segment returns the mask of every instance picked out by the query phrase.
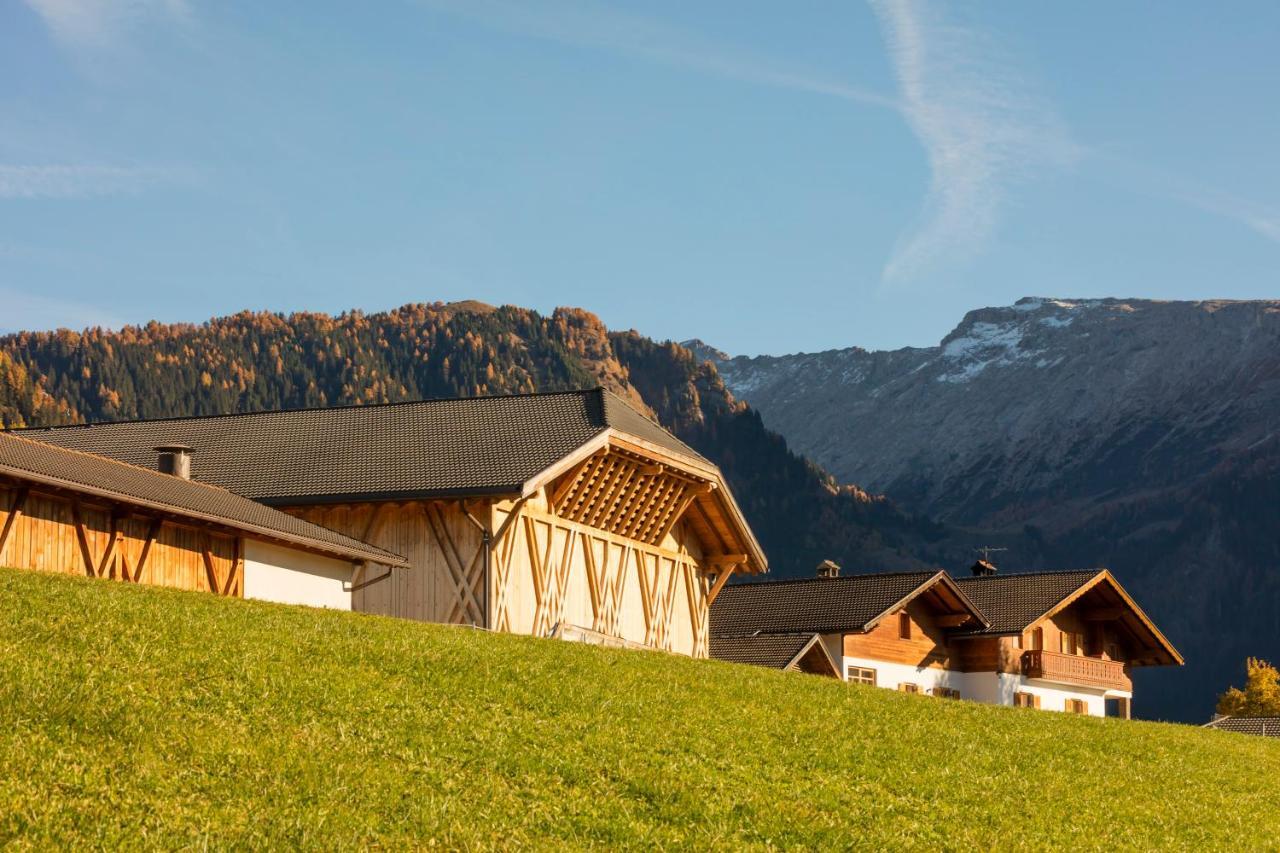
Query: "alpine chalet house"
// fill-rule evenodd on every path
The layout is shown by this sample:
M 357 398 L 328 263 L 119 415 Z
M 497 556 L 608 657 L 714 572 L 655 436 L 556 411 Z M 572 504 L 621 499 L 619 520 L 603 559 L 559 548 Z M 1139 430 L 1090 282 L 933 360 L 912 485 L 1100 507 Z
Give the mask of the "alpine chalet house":
M 913 693 L 1101 716 L 1130 717 L 1132 698 L 1131 669 L 1138 666 L 1182 664 L 1183 658 L 1106 569 L 1000 575 L 989 562 L 978 561 L 971 577 L 953 579 L 943 571 L 868 574 L 841 577 L 825 563 L 820 578 L 732 585 L 717 599 L 711 613 L 712 649 L 716 650 L 738 638 L 804 634 L 819 635 L 845 680 Z
M 151 454 L 164 470 L 146 469 L 0 432 L 0 566 L 63 573 L 289 603 L 350 609 L 352 576 L 366 564 L 405 565 L 401 557 L 215 487 L 186 479 L 189 461 L 185 448 L 165 447 Z
M 502 631 L 662 649 L 697 657 L 708 656 L 708 608 L 733 573 L 764 573 L 767 562 L 716 466 L 607 390 L 597 390 L 145 421 L 33 430 L 25 434 L 45 442 L 134 463 L 144 462 L 153 446 L 177 443 L 195 448 L 194 477 L 407 558 L 407 571 L 367 565 L 353 583 L 353 609 L 428 621 L 474 625 Z

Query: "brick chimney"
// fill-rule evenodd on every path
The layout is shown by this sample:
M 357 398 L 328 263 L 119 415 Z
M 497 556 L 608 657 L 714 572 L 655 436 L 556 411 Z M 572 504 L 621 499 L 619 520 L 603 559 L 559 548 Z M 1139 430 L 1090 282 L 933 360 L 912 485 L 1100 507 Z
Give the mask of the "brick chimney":
M 827 558 L 817 565 L 816 572 L 818 578 L 834 578 L 838 577 L 841 570 L 840 566 Z
M 187 480 L 191 479 L 191 461 L 194 450 L 191 446 L 179 444 L 168 444 L 152 448 L 159 454 L 158 461 L 158 471 Z

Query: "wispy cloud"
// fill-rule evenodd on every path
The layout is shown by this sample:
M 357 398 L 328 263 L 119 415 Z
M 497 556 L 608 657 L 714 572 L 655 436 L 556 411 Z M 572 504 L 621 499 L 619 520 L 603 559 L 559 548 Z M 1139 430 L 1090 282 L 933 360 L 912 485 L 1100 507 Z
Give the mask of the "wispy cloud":
M 869 0 L 882 28 L 901 92 L 903 113 L 925 150 L 932 178 L 920 224 L 900 238 L 882 273 L 886 282 L 909 280 L 936 269 L 941 263 L 956 263 L 980 251 L 994 231 L 1015 187 L 1043 166 L 1070 162 L 1079 153 L 1053 112 L 1036 94 L 1028 80 L 1000 57 L 996 46 L 979 32 L 947 20 L 923 0 Z
M 191 15 L 187 0 L 25 0 L 28 6 L 38 14 L 56 39 L 66 46 L 77 49 L 110 47 L 131 30 L 150 20 L 158 19 L 185 20 Z
M 161 168 L 82 165 L 0 165 L 0 199 L 60 199 L 87 198 L 138 192 L 158 185 L 184 182 L 191 177 L 183 172 Z
M 773 61 L 619 9 L 564 0 L 536 4 L 503 0 L 419 0 L 419 5 L 503 31 L 587 49 L 607 51 L 659 64 L 732 80 L 806 92 L 897 110 L 897 98 Z
M 0 287 L 0 302 L 4 307 L 3 316 L 0 320 L 0 334 L 26 330 L 30 331 L 63 328 L 79 329 L 97 327 L 118 329 L 125 324 L 123 320 L 109 310 L 98 306 L 63 298 L 52 299 L 21 290 Z M 5 253 L 0 246 L 0 257 Z

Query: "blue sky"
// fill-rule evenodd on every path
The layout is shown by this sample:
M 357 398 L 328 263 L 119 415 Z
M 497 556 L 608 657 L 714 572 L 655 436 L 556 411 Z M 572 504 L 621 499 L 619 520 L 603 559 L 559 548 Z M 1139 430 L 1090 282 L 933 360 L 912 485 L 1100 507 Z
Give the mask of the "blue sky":
M 612 326 L 677 340 L 696 335 L 734 353 L 778 353 L 855 345 L 878 348 L 936 343 L 971 308 L 1009 303 L 1022 295 L 1280 298 L 1280 50 L 1280 3 L 1122 3 L 715 2 L 592 3 L 575 0 L 409 0 L 376 4 L 133 0 L 0 0 L 0 329 L 198 320 L 239 310 L 377 310 L 412 301 L 471 299 L 536 307 L 585 306 Z

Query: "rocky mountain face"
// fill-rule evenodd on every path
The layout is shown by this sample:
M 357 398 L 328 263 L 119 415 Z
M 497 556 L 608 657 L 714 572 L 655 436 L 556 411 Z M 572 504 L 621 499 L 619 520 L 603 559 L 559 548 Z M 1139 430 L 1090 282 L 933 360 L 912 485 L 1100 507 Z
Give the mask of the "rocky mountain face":
M 778 357 L 732 358 L 696 341 L 687 345 L 717 366 L 728 388 L 760 412 L 765 424 L 838 477 L 887 495 L 905 507 L 1009 549 L 1002 562 L 1016 568 L 1108 566 L 1134 591 L 1189 659 L 1182 671 L 1143 673 L 1138 704 L 1165 716 L 1193 719 L 1210 713 L 1214 692 L 1226 686 L 1248 654 L 1280 658 L 1280 302 L 1160 302 L 1121 299 L 1077 300 L 1028 298 L 1008 307 L 973 310 L 938 346 L 872 353 L 858 348 Z

